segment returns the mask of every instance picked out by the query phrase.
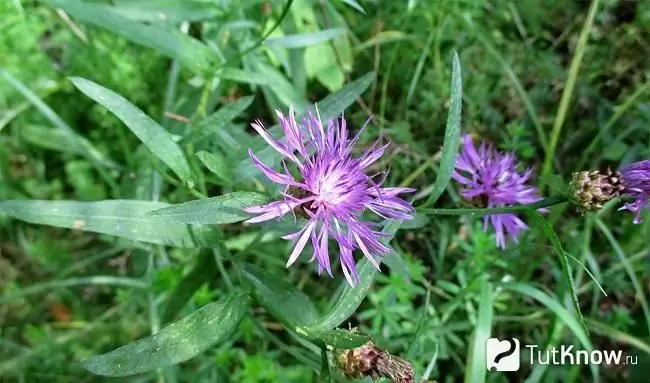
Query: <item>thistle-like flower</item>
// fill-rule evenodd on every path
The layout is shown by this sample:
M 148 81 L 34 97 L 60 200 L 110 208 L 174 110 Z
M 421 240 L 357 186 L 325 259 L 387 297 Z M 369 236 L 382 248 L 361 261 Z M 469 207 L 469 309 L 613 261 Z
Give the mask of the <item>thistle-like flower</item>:
M 521 173 L 517 168 L 517 157 L 511 153 L 503 153 L 495 149 L 491 144 L 483 142 L 477 150 L 470 135 L 465 135 L 462 140 L 463 146 L 457 158 L 453 178 L 465 187 L 460 194 L 473 205 L 484 208 L 492 208 L 505 207 L 517 204 L 529 204 L 541 200 L 538 189 L 527 184 L 532 174 L 532 169 L 528 169 Z M 503 213 L 501 214 L 489 214 L 484 217 L 484 231 L 491 222 L 495 230 L 497 247 L 505 248 L 506 234 L 516 243 L 521 232 L 529 227 L 514 214 Z
M 283 199 L 259 206 L 249 207 L 245 211 L 257 215 L 246 222 L 254 223 L 275 219 L 291 213 L 303 216 L 308 220 L 303 228 L 297 232 L 283 237 L 288 240 L 297 240 L 286 264 L 287 268 L 296 261 L 310 239 L 314 250 L 311 261 L 317 260 L 319 276 L 324 269 L 333 278 L 327 241 L 331 237 L 338 243 L 341 268 L 348 282 L 353 285 L 359 281 L 353 252 L 358 248 L 378 270 L 379 264 L 376 259 L 389 253 L 390 249 L 379 241 L 384 234 L 375 230 L 377 223 L 362 221 L 361 214 L 365 211 L 370 211 L 385 219 L 402 220 L 412 219 L 413 206 L 400 198 L 400 194 L 416 191 L 410 188 L 382 187 L 388 172 L 379 172 L 375 176 L 384 176 L 375 181 L 373 176 L 366 175 L 366 170 L 382 156 L 388 145 L 380 146 L 378 141 L 358 158 L 353 157 L 352 150 L 359 138 L 361 132 L 350 140 L 345 119 L 328 121 L 324 126 L 318 114 L 309 113 L 300 124 L 296 119 L 292 107 L 287 116 L 276 110 L 285 138 L 281 140 L 272 137 L 258 120 L 252 126 L 272 148 L 295 165 L 298 175 L 294 177 L 283 159 L 283 171 L 276 171 L 262 162 L 249 150 L 253 164 L 269 179 L 275 183 L 284 186 Z
M 618 210 L 628 210 L 635 213 L 634 223 L 637 224 L 641 223 L 640 215 L 643 208 L 650 209 L 650 160 L 645 160 L 636 162 L 624 167 L 619 170 L 623 187 L 622 195 L 634 198 L 635 202 L 627 203 Z

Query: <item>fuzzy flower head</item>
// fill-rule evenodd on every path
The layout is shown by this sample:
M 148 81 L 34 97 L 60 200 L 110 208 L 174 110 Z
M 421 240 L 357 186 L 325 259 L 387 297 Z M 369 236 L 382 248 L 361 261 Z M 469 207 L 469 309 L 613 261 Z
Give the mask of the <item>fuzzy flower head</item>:
M 361 220 L 363 211 L 370 211 L 385 219 L 406 220 L 412 218 L 413 207 L 407 202 L 400 198 L 400 194 L 415 191 L 408 188 L 392 188 L 382 187 L 388 172 L 375 174 L 383 177 L 377 180 L 365 173 L 369 167 L 382 156 L 388 145 L 379 146 L 377 142 L 356 159 L 351 153 L 361 133 L 350 139 L 345 119 L 329 121 L 324 126 L 318 114 L 309 113 L 300 123 L 296 119 L 292 108 L 287 116 L 276 110 L 284 136 L 283 140 L 272 137 L 258 120 L 252 126 L 283 158 L 283 171 L 276 171 L 259 160 L 250 149 L 249 154 L 254 164 L 268 179 L 284 187 L 283 199 L 259 206 L 248 207 L 246 211 L 257 215 L 246 222 L 254 223 L 275 219 L 290 213 L 305 217 L 307 221 L 300 231 L 283 237 L 288 240 L 297 240 L 287 262 L 287 268 L 296 261 L 310 239 L 314 250 L 311 261 L 317 260 L 319 275 L 324 269 L 332 277 L 328 246 L 330 237 L 338 243 L 341 268 L 348 282 L 352 285 L 359 281 L 353 253 L 358 248 L 378 270 L 379 265 L 375 257 L 387 255 L 391 250 L 379 241 L 383 234 L 375 229 L 378 224 Z M 294 176 L 290 171 L 285 160 L 294 164 L 298 175 Z
M 464 186 L 461 195 L 471 203 L 483 208 L 492 208 L 505 207 L 517 204 L 529 204 L 541 200 L 537 188 L 527 184 L 532 174 L 532 169 L 528 169 L 522 173 L 517 170 L 517 159 L 514 154 L 501 152 L 495 149 L 491 144 L 483 142 L 477 150 L 470 135 L 464 135 L 462 141 L 462 149 L 457 158 L 453 178 Z M 491 223 L 496 232 L 496 242 L 499 247 L 505 248 L 505 238 L 507 234 L 516 243 L 521 232 L 529 227 L 514 214 L 504 213 L 502 214 L 492 214 L 484 216 L 484 230 Z
M 623 187 L 623 195 L 634 198 L 635 202 L 627 203 L 619 210 L 628 210 L 635 213 L 634 223 L 637 224 L 641 223 L 640 215 L 643 208 L 650 209 L 650 159 L 633 163 L 619 170 Z

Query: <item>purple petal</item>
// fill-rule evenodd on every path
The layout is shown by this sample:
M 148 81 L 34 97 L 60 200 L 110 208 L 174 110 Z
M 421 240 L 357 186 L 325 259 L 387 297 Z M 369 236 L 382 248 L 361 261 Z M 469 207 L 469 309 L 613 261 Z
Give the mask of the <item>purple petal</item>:
M 288 259 L 285 267 L 290 267 L 298 258 L 301 253 L 304 249 L 306 245 L 307 241 L 310 237 L 315 227 L 316 221 L 310 221 L 301 231 L 302 233 L 299 238 L 291 254 Z

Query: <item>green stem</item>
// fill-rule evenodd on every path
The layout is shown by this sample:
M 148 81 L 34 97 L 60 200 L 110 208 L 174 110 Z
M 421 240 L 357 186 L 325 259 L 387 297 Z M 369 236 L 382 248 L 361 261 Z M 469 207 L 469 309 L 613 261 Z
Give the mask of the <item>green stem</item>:
M 441 208 L 443 209 L 422 209 L 416 210 L 420 213 L 430 215 L 459 215 L 482 216 L 490 214 L 498 214 L 519 212 L 529 210 L 535 210 L 552 206 L 567 202 L 568 198 L 563 195 L 557 195 L 531 204 L 517 205 L 499 208 L 491 208 L 477 209 L 471 208 L 449 209 Z
M 599 0 L 593 0 L 591 4 L 587 18 L 584 23 L 570 67 L 569 72 L 556 117 L 554 121 L 548 150 L 546 153 L 542 173 L 542 179 L 549 176 L 553 169 L 553 161 L 555 157 L 555 153 L 563 125 L 566 119 L 569 105 L 580 67 L 586 48 L 587 41 L 595 18 L 599 3 Z

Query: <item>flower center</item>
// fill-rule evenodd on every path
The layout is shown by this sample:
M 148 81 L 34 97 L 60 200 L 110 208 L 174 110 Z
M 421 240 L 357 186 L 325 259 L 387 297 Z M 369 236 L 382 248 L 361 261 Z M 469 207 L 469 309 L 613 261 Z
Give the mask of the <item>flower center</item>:
M 331 171 L 323 174 L 321 178 L 317 182 L 317 184 L 313 191 L 316 196 L 316 202 L 327 205 L 337 205 L 345 196 L 345 194 L 349 192 L 349 186 L 346 181 L 346 176 L 336 168 Z

